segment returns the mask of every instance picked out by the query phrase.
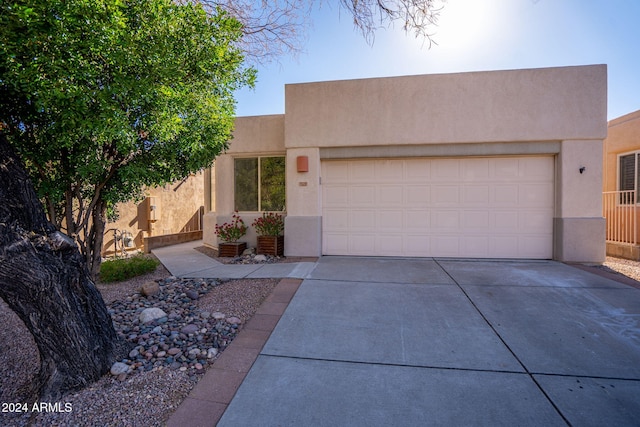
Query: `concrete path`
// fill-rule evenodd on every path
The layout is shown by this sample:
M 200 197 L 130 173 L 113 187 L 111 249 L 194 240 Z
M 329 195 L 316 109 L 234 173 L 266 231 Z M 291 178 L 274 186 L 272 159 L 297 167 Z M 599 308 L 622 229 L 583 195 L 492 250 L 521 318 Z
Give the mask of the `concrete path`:
M 193 241 L 185 243 L 156 249 L 151 251 L 173 275 L 178 277 L 217 278 L 237 279 L 242 278 L 304 278 L 316 266 L 315 262 L 282 263 L 276 264 L 263 264 L 231 265 L 223 264 L 194 249 L 203 245 L 202 241 Z
M 640 415 L 640 290 L 552 261 L 494 261 L 325 257 L 300 277 L 304 279 L 261 351 L 255 350 L 256 360 L 217 425 L 222 426 L 399 426 L 434 425 L 538 426 L 571 425 L 575 426 L 638 425 Z M 218 398 L 214 388 L 198 391 L 202 406 Z M 213 418 L 189 425 L 214 425 Z M 195 272 L 213 271 L 216 266 L 198 270 L 194 261 Z

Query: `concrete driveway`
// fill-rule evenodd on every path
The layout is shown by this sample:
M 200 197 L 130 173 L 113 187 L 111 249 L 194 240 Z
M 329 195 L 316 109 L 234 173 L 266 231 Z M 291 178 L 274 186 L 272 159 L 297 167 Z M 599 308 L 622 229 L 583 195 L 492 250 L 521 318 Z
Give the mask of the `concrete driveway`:
M 324 257 L 305 279 L 219 422 L 218 426 L 364 426 L 471 425 L 504 426 L 603 425 L 622 426 L 640 424 L 640 290 L 553 261 L 497 261 Z

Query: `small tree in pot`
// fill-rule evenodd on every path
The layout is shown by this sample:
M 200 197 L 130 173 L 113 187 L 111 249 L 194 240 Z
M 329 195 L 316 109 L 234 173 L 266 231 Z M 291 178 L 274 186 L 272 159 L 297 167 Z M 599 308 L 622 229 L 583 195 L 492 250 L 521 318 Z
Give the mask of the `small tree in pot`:
M 247 233 L 247 227 L 236 210 L 232 216 L 232 221 L 221 225 L 216 224 L 215 229 L 215 234 L 219 237 L 222 242 L 219 245 L 219 257 L 240 256 L 247 246 L 245 242 L 239 242 L 237 241 Z
M 283 256 L 284 248 L 284 238 L 283 234 L 284 230 L 284 220 L 282 215 L 275 213 L 263 213 L 262 217 L 255 219 L 252 225 L 255 228 L 258 235 L 257 242 L 257 254 L 268 254 L 278 256 Z

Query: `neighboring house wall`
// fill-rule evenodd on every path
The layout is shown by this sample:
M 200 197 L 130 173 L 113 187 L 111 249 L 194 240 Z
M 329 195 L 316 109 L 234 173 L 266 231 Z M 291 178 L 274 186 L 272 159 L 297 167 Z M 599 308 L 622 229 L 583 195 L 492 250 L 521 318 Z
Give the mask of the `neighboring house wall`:
M 640 249 L 637 244 L 640 240 L 640 211 L 631 199 L 638 196 L 627 194 L 616 194 L 610 193 L 623 190 L 634 190 L 633 183 L 637 185 L 639 173 L 637 163 L 633 168 L 631 182 L 627 179 L 626 187 L 620 184 L 620 170 L 621 156 L 633 159 L 634 153 L 637 159 L 640 152 L 640 110 L 639 110 L 610 121 L 608 125 L 608 134 L 604 142 L 603 149 L 604 164 L 603 169 L 603 186 L 605 209 L 605 214 L 608 219 L 607 228 L 608 233 L 607 254 L 614 256 L 619 256 L 636 259 L 640 258 Z M 629 243 L 636 246 L 630 247 Z
M 211 174 L 207 171 L 192 175 L 185 179 L 160 187 L 145 190 L 145 199 L 138 202 L 121 203 L 116 206 L 120 217 L 117 221 L 107 223 L 103 248 L 103 254 L 108 255 L 114 253 L 114 231 L 123 232 L 130 232 L 134 238 L 134 247 L 128 249 L 144 249 L 144 238 L 201 230 L 205 203 L 205 181 Z M 151 199 L 157 208 L 155 221 L 149 221 L 149 207 Z M 122 248 L 120 240 L 117 244 L 118 251 Z
M 398 77 L 286 85 L 285 116 L 238 118 L 236 132 L 226 159 L 219 158 L 216 165 L 217 195 L 216 214 L 205 220 L 205 244 L 218 244 L 211 236 L 211 226 L 230 216 L 233 205 L 233 156 L 266 153 L 286 153 L 287 216 L 285 222 L 285 255 L 316 256 L 323 254 L 323 222 L 322 163 L 343 159 L 439 159 L 494 158 L 535 155 L 552 157 L 555 166 L 553 215 L 553 258 L 564 261 L 583 261 L 602 262 L 604 258 L 604 223 L 601 197 L 588 190 L 602 186 L 602 141 L 606 134 L 606 65 Z M 301 173 L 297 171 L 297 158 L 308 157 L 309 171 Z M 581 167 L 586 167 L 586 173 L 578 173 Z
M 618 156 L 624 154 L 636 151 L 640 151 L 640 110 L 634 112 L 609 121 L 608 126 L 608 133 L 604 143 L 603 154 L 604 158 L 603 187 L 604 192 L 618 190 Z

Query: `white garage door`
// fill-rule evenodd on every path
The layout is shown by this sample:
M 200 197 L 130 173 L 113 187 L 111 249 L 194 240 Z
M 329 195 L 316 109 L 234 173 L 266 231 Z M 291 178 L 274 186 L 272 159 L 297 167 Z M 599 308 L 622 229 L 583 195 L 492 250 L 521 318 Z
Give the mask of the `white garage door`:
M 327 160 L 322 162 L 323 213 L 323 255 L 421 256 L 429 257 L 520 258 L 548 259 L 552 257 L 552 234 L 554 206 L 554 160 L 552 156 L 540 157 L 462 158 L 457 159 Z

